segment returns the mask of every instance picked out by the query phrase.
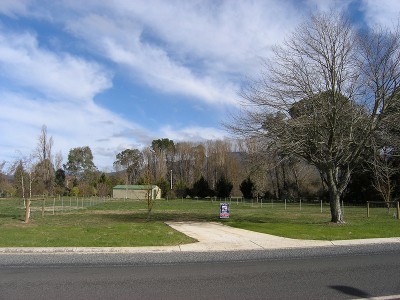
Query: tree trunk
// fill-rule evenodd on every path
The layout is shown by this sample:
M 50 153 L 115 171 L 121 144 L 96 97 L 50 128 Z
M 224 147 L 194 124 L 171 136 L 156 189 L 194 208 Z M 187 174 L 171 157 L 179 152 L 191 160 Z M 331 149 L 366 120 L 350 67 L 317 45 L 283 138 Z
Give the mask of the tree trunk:
M 326 174 L 327 176 L 327 181 L 329 193 L 330 202 L 331 218 L 331 222 L 336 223 L 344 223 L 344 221 L 341 209 L 340 202 L 340 198 L 343 189 L 340 189 L 338 185 L 338 172 L 339 172 L 337 168 L 332 168 L 334 169 L 328 169 Z
M 292 169 L 294 178 L 295 179 L 295 183 L 297 198 L 301 199 L 301 194 L 299 180 L 298 175 L 296 169 L 294 165 L 292 165 Z
M 276 165 L 274 168 L 276 179 L 277 194 L 276 195 L 277 200 L 279 200 L 282 194 L 281 193 L 281 186 L 279 180 L 279 175 L 278 168 Z
M 330 202 L 331 218 L 331 222 L 336 223 L 344 223 L 344 221 L 340 204 L 340 195 L 338 192 L 334 192 L 330 191 Z
M 273 195 L 277 198 L 275 199 L 279 199 L 279 195 L 277 189 L 275 187 L 275 183 L 273 177 L 272 171 L 270 170 L 269 169 L 268 174 L 269 175 L 271 182 Z

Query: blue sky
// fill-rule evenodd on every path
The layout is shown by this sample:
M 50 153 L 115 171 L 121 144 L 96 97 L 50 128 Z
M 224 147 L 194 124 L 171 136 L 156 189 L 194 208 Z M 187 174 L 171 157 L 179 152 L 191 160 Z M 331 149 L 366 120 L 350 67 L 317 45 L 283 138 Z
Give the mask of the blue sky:
M 354 22 L 361 26 L 393 26 L 399 17 L 400 0 L 360 0 L 354 1 L 302 0 L 227 1 L 163 0 L 84 0 L 1 0 L 0 5 L 0 160 L 10 162 L 21 156 L 28 156 L 35 149 L 42 125 L 46 124 L 49 133 L 54 139 L 53 154 L 61 150 L 65 162 L 70 148 L 89 145 L 94 155 L 95 164 L 102 170 L 110 169 L 117 153 L 127 148 L 140 148 L 150 145 L 153 139 L 168 138 L 176 141 L 203 141 L 209 139 L 222 139 L 228 136 L 220 124 L 241 105 L 238 93 L 249 78 L 257 77 L 261 69 L 262 59 L 271 55 L 271 46 L 278 44 L 314 9 L 327 10 L 332 6 L 348 11 Z

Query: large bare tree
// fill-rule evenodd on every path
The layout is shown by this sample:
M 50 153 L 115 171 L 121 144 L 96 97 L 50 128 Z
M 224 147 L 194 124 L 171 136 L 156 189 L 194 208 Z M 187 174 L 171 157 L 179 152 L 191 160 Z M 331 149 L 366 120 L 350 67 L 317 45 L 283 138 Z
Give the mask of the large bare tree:
M 264 151 L 275 150 L 285 157 L 297 156 L 316 166 L 321 173 L 329 191 L 331 214 L 331 221 L 338 223 L 344 222 L 340 204 L 340 198 L 348 183 L 353 169 L 363 158 L 364 150 L 368 148 L 377 131 L 381 129 L 385 120 L 392 118 L 399 101 L 396 96 L 399 88 L 400 60 L 400 39 L 398 31 L 379 30 L 360 33 L 356 31 L 350 22 L 342 13 L 333 12 L 327 13 L 316 13 L 299 26 L 288 38 L 284 44 L 274 49 L 274 57 L 267 63 L 260 79 L 253 82 L 243 94 L 244 108 L 228 127 L 235 133 L 245 137 L 252 136 L 258 138 L 264 145 Z

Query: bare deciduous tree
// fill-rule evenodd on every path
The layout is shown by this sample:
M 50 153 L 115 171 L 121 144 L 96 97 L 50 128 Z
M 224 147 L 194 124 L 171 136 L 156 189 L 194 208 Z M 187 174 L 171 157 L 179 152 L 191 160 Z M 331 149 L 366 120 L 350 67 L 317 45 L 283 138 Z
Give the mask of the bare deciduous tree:
M 47 132 L 47 126 L 42 124 L 41 133 L 38 139 L 38 142 L 36 150 L 36 155 L 39 161 L 43 161 L 47 159 L 51 160 L 53 142 L 53 138 L 51 136 L 49 139 Z
M 241 136 L 254 136 L 264 144 L 264 150 L 277 149 L 283 156 L 296 156 L 304 159 L 316 167 L 321 173 L 329 191 L 331 214 L 331 221 L 338 223 L 344 222 L 340 204 L 340 198 L 349 181 L 352 170 L 360 162 L 362 153 L 370 146 L 376 132 L 384 121 L 393 117 L 395 107 L 399 105 L 397 95 L 399 87 L 400 61 L 400 37 L 398 31 L 392 32 L 386 30 L 372 31 L 362 34 L 355 31 L 348 19 L 341 14 L 334 12 L 316 14 L 299 26 L 281 47 L 276 47 L 273 59 L 267 64 L 260 80 L 256 81 L 243 93 L 245 107 L 240 115 L 236 116 L 229 128 L 235 133 Z
M 62 167 L 63 156 L 61 151 L 60 151 L 56 153 L 54 161 L 55 170 L 60 170 Z
M 55 174 L 53 165 L 52 161 L 52 157 L 53 137 L 48 137 L 47 128 L 44 124 L 41 129 L 41 133 L 38 138 L 38 142 L 35 154 L 38 160 L 38 162 L 36 166 L 36 170 L 37 176 L 39 183 L 42 187 L 40 192 L 44 193 L 48 193 L 52 191 L 54 179 L 54 174 Z
M 383 200 L 387 203 L 391 201 L 393 192 L 395 185 L 392 178 L 397 171 L 397 168 L 393 167 L 389 152 L 388 154 L 384 149 L 374 155 L 374 159 L 371 162 L 371 168 L 373 172 L 374 176 L 373 186 L 379 193 L 382 197 Z

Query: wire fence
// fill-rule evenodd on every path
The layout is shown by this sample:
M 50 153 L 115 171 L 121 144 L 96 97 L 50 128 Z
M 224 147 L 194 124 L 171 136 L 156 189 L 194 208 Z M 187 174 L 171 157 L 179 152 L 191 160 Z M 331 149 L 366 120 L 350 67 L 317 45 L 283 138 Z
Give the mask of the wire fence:
M 214 197 L 200 198 L 197 197 L 193 198 L 180 198 L 179 200 L 183 203 L 189 202 L 196 203 L 200 201 L 204 202 L 208 202 L 216 204 L 223 203 L 228 203 L 231 205 L 237 205 L 257 207 L 272 207 L 270 208 L 278 207 L 291 208 L 296 207 L 300 210 L 304 207 L 310 206 L 315 207 L 320 207 L 325 208 L 330 206 L 329 202 L 318 198 L 312 199 L 309 198 L 305 199 L 299 198 L 301 199 L 267 199 L 259 198 L 247 199 L 243 197 L 234 197 L 222 198 Z M 340 203 L 342 208 L 349 207 L 366 207 L 366 203 L 349 203 L 342 201 Z M 170 201 L 167 197 L 166 201 Z
M 279 210 L 286 211 L 308 211 L 326 213 L 330 212 L 330 206 L 329 202 L 318 199 L 282 199 L 278 200 L 274 199 L 246 199 L 242 197 L 233 197 L 225 198 L 210 197 L 206 198 L 157 199 L 156 202 L 161 203 L 178 205 L 180 204 L 185 205 L 208 204 L 218 206 L 222 203 L 229 203 L 232 208 L 236 206 L 252 208 L 258 208 Z M 69 197 L 57 196 L 53 197 L 32 198 L 30 204 L 30 213 L 34 215 L 52 215 L 66 213 L 89 208 L 101 204 L 109 202 L 142 202 L 146 199 L 135 199 L 123 198 L 119 199 L 107 197 Z M 348 203 L 341 201 L 341 207 L 343 215 L 353 208 L 361 209 L 368 216 L 377 214 L 393 214 L 394 217 L 399 218 L 398 204 L 394 204 L 387 207 L 384 202 L 362 203 Z
M 170 200 L 166 199 L 166 202 L 170 201 L 174 203 L 178 201 L 183 204 L 193 205 L 203 203 L 208 203 L 216 206 L 221 204 L 219 203 L 228 203 L 233 211 L 236 207 L 241 208 L 262 209 L 267 212 L 269 210 L 277 212 L 297 212 L 306 214 L 311 213 L 329 214 L 331 211 L 330 202 L 316 198 L 314 199 L 282 199 L 278 200 L 274 199 L 264 199 L 260 198 L 250 199 L 246 199 L 242 197 L 233 197 L 225 198 L 209 197 L 204 199 L 196 198 L 183 198 L 176 200 Z M 374 206 L 370 204 L 368 209 L 368 202 L 363 203 L 359 203 L 340 201 L 341 212 L 343 216 L 350 215 L 363 215 L 367 217 L 374 216 L 379 216 L 387 218 L 400 218 L 400 213 L 398 208 L 393 204 L 388 207 L 383 201 L 374 202 Z
M 50 214 L 54 215 L 54 214 L 58 213 L 69 212 L 90 207 L 110 201 L 113 198 L 107 197 L 68 197 L 58 196 L 56 197 L 43 197 L 33 198 L 29 199 L 30 201 L 30 212 L 34 214 L 40 213 L 42 216 Z M 23 201 L 26 202 L 28 199 Z

